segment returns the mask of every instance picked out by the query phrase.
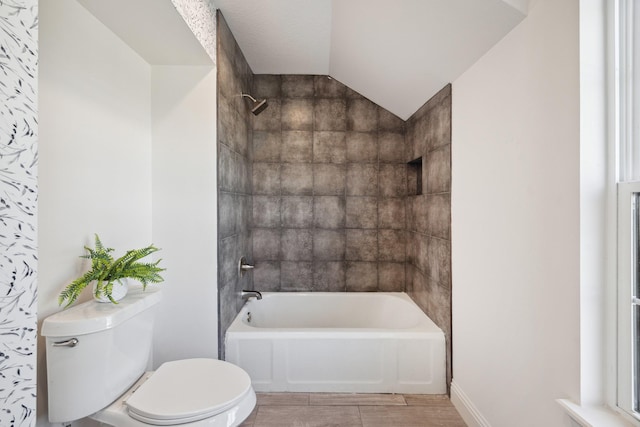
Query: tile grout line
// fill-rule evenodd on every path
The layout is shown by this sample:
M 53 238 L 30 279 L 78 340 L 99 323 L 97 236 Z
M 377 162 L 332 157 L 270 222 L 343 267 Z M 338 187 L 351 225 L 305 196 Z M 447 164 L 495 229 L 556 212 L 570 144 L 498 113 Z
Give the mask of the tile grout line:
M 363 427 L 364 427 L 364 423 L 362 418 L 361 405 L 359 405 L 357 406 L 358 410 L 358 413 L 360 421 L 360 425 Z

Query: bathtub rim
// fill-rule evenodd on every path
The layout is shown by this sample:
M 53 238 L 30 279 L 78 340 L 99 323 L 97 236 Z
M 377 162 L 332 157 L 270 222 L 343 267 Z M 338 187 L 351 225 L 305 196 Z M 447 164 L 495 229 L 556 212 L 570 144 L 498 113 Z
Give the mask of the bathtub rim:
M 335 328 L 321 328 L 303 327 L 299 328 L 287 327 L 257 327 L 246 324 L 243 320 L 247 312 L 256 304 L 260 304 L 259 300 L 251 300 L 246 302 L 225 333 L 225 341 L 230 338 L 237 339 L 250 339 L 267 338 L 274 339 L 316 339 L 320 338 L 343 339 L 370 339 L 391 338 L 414 339 L 427 338 L 445 341 L 444 331 L 425 313 L 419 307 L 407 293 L 403 292 L 262 292 L 263 299 L 286 295 L 302 298 L 317 296 L 345 296 L 349 298 L 354 298 L 364 296 L 390 297 L 400 299 L 411 305 L 413 310 L 417 310 L 420 319 L 417 325 L 407 328 Z

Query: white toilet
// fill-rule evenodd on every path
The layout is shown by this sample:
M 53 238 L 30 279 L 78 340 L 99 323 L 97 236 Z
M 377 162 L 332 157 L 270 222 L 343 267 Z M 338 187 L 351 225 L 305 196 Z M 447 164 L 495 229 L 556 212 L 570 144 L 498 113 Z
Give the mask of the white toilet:
M 90 301 L 55 314 L 44 320 L 41 333 L 46 339 L 49 418 L 50 422 L 65 423 L 87 417 L 115 427 L 139 427 L 180 425 L 186 427 L 230 427 L 238 425 L 249 416 L 256 403 L 256 396 L 247 373 L 240 368 L 227 362 L 211 359 L 188 359 L 164 363 L 155 372 L 145 372 L 150 358 L 154 315 L 153 308 L 161 298 L 161 291 L 134 289 L 118 305 Z

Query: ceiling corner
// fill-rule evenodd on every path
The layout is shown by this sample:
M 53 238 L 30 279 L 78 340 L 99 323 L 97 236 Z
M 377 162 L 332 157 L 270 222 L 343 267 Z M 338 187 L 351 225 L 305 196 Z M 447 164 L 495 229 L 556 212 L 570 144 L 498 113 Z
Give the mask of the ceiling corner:
M 525 16 L 528 14 L 530 0 L 502 0 L 503 2 L 512 7 L 521 13 Z

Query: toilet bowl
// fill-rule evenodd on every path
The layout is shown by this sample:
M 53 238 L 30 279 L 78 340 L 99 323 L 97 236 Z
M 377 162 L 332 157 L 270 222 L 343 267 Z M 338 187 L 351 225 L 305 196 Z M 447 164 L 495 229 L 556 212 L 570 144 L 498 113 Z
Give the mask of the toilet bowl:
M 151 342 L 153 319 L 153 308 L 160 299 L 161 291 L 145 291 L 138 289 L 130 292 L 118 305 L 91 301 L 52 315 L 43 322 L 41 334 L 46 338 L 47 376 L 49 403 L 49 421 L 56 423 L 67 423 L 87 417 L 115 427 L 183 426 L 234 427 L 242 423 L 255 407 L 256 399 L 249 375 L 239 367 L 227 362 L 208 358 L 185 359 L 167 362 L 150 372 L 146 370 L 151 353 Z

